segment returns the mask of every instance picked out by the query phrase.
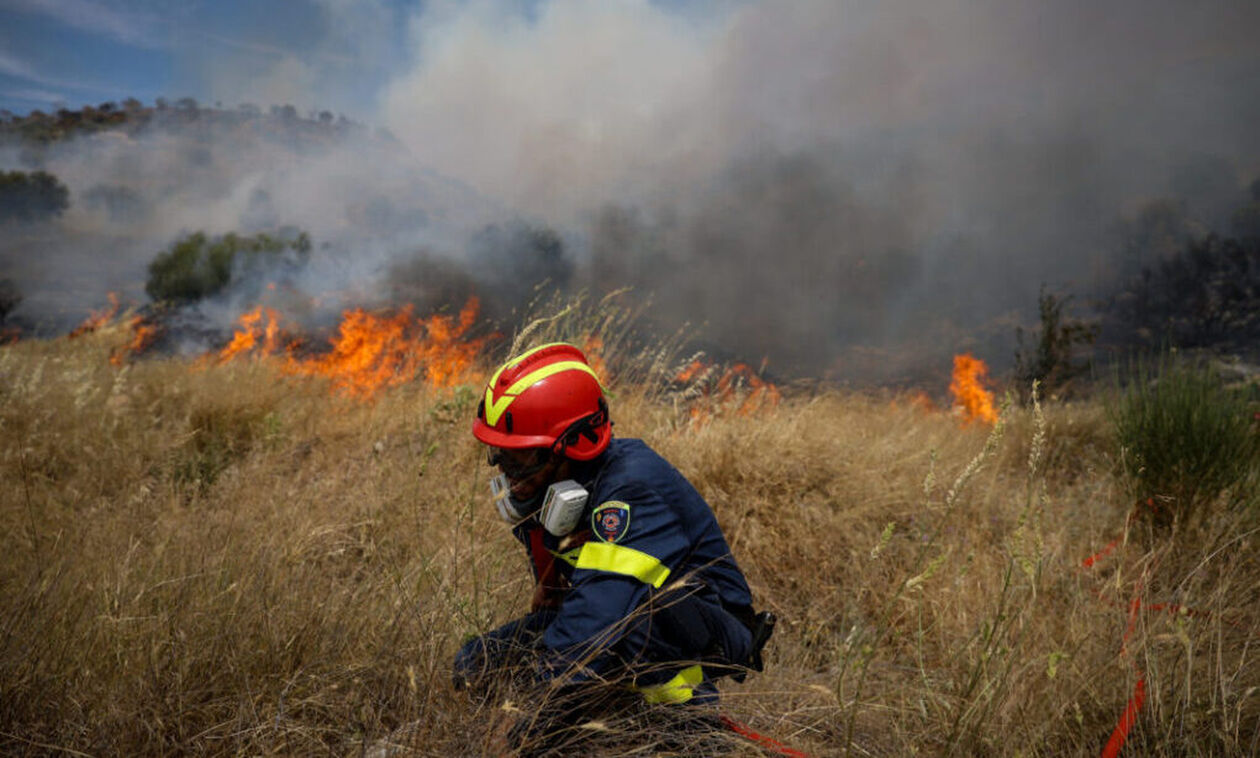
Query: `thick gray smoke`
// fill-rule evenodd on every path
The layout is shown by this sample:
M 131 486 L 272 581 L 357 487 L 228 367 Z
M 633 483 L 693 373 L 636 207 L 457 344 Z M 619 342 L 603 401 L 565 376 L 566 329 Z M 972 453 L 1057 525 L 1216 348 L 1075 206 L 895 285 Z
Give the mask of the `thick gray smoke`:
M 283 145 L 267 135 L 185 129 L 131 138 L 106 134 L 54 147 L 42 163 L 73 190 L 73 207 L 54 229 L 5 242 L 0 263 L 23 288 L 26 317 L 81 312 L 110 288 L 139 297 L 146 263 L 182 231 L 247 232 L 292 225 L 308 231 L 318 246 L 299 286 L 308 295 L 337 292 L 339 305 L 406 300 L 429 308 L 480 290 L 492 312 L 505 315 L 543 275 L 556 287 L 602 291 L 632 285 L 664 329 L 691 322 L 715 351 L 753 361 L 767 357 L 772 371 L 879 380 L 903 378 L 967 348 L 1002 366 L 1009 362 L 1015 325 L 1032 326 L 1041 284 L 1088 298 L 1145 262 L 1178 249 L 1184 235 L 1223 227 L 1260 168 L 1259 5 L 1253 2 L 934 0 L 877 4 L 855 0 L 819 0 L 662 4 L 644 0 L 504 2 L 428 2 L 412 21 L 412 64 L 391 74 L 376 117 L 402 145 L 374 138 Z M 287 58 L 266 72 L 204 62 L 217 99 L 233 103 L 273 91 L 317 108 L 338 56 L 311 67 Z M 336 51 L 369 50 L 380 23 L 339 24 Z M 203 306 L 201 316 L 224 323 L 249 304 L 226 298 Z M 20 167 L 17 152 L 0 158 L 0 168 Z
M 1212 226 L 1260 170 L 1260 50 L 1254 44 L 1260 16 L 1256 3 L 948 1 L 873 4 L 851 0 L 730 3 L 719 13 L 679 12 L 647 3 L 552 0 L 522 15 L 495 3 L 438 7 L 416 21 L 417 66 L 393 84 L 385 100 L 388 125 L 422 160 L 520 208 L 582 231 L 587 286 L 610 288 L 630 283 L 655 296 L 661 318 L 707 324 L 705 335 L 726 350 L 785 369 L 883 378 L 912 368 L 914 363 L 969 347 L 1008 361 L 1015 323 L 1032 319 L 1040 284 L 1091 296 L 1118 273 L 1124 219 L 1137 216 L 1147 202 L 1177 196 L 1200 227 Z
M 378 305 L 385 295 L 382 283 L 396 259 L 422 250 L 457 251 L 474 229 L 503 213 L 464 185 L 424 170 L 387 136 L 373 136 L 360 126 L 319 124 L 279 111 L 273 116 L 182 108 L 159 112 L 150 124 L 131 135 L 115 130 L 53 143 L 44 149 L 10 149 L 0 160 L 3 169 L 39 168 L 55 174 L 71 190 L 71 208 L 57 221 L 33 226 L 10 226 L 0 247 L 0 269 L 25 295 L 18 316 L 41 332 L 65 329 L 105 302 L 106 292 L 118 292 L 125 301 L 143 302 L 147 264 L 177 239 L 196 230 L 209 235 L 271 233 L 291 227 L 305 231 L 316 243 L 308 264 L 286 277 L 290 303 L 279 293 L 276 304 L 311 309 L 312 298 L 333 315 L 340 306 Z M 259 283 L 198 304 L 191 317 L 221 331 L 256 304 Z

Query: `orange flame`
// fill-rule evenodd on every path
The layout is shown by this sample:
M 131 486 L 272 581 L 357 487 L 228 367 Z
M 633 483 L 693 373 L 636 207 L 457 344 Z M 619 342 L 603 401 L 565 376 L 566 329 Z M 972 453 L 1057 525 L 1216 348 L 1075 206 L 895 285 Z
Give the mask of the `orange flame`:
M 238 321 L 239 325 L 230 342 L 216 355 L 220 362 L 230 360 L 240 354 L 254 351 L 256 347 L 261 354 L 268 355 L 277 351 L 279 340 L 278 315 L 274 310 L 260 306 L 241 316 Z M 262 324 L 265 315 L 267 324 Z
M 116 315 L 120 307 L 119 298 L 116 293 L 110 292 L 107 296 L 110 304 L 107 308 L 97 311 L 91 311 L 89 316 L 78 326 L 66 336 L 72 339 L 94 331 L 109 323 Z
M 288 355 L 281 369 L 291 375 L 328 376 L 336 389 L 361 398 L 369 398 L 380 390 L 409 382 L 421 375 L 433 386 L 445 387 L 476 378 L 472 374 L 475 359 L 489 337 L 469 339 L 466 335 L 475 323 L 480 302 L 474 297 L 467 302 L 456 317 L 441 314 L 416 319 L 410 306 L 393 313 L 376 314 L 360 309 L 346 311 L 326 353 L 304 357 L 295 354 L 302 343 L 296 339 L 285 340 L 278 314 L 272 309 L 260 307 L 242 316 L 232 340 L 216 356 L 222 362 L 248 355 L 271 356 L 283 349 Z
M 592 334 L 587 337 L 584 342 L 582 347 L 582 351 L 586 356 L 588 364 L 595 372 L 602 382 L 607 383 L 607 367 L 602 355 L 604 344 L 602 339 L 599 335 Z
M 127 344 L 114 349 L 111 353 L 110 358 L 111 365 L 118 366 L 122 365 L 129 356 L 138 354 L 143 352 L 155 341 L 159 334 L 159 328 L 142 316 L 135 316 L 129 321 L 132 334 L 131 340 Z
M 983 386 L 988 378 L 988 368 L 986 364 L 968 353 L 955 355 L 952 378 L 949 388 L 955 402 L 955 407 L 961 409 L 964 423 L 969 424 L 978 420 L 993 424 L 998 418 L 992 393 Z
M 938 409 L 932 398 L 927 393 L 922 390 L 915 390 L 907 394 L 893 399 L 890 404 L 893 409 L 903 408 L 903 404 L 922 413 L 935 413 Z
M 684 384 L 689 384 L 704 372 L 709 370 L 712 367 L 699 360 L 694 360 L 675 377 L 675 381 Z
M 703 424 L 713 416 L 732 410 L 739 416 L 748 416 L 764 408 L 777 406 L 783 397 L 775 384 L 763 380 L 748 364 L 737 363 L 730 366 L 719 375 L 716 365 L 694 360 L 674 377 L 677 383 L 699 388 L 699 393 L 688 413 L 694 423 Z

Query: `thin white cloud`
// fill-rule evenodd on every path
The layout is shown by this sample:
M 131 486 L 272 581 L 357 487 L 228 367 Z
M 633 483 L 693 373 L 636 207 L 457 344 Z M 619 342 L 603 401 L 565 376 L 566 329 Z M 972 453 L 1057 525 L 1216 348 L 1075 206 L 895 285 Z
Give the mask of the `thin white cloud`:
M 33 68 L 27 63 L 16 58 L 0 49 L 0 73 L 19 78 L 31 80 L 37 79 L 38 75 Z
M 294 57 L 298 51 L 283 48 L 276 46 L 234 39 L 206 32 L 197 32 L 198 36 L 209 42 L 231 48 L 253 52 L 275 58 L 286 59 Z M 349 65 L 355 63 L 355 59 L 344 55 L 338 55 L 320 51 L 303 53 L 303 57 L 339 64 Z
M 88 82 L 67 80 L 47 76 L 40 73 L 32 65 L 0 49 L 0 73 L 46 88 L 78 91 L 106 95 L 125 95 L 127 91 L 116 87 Z M 56 95 L 53 102 L 64 100 L 64 96 Z M 43 97 L 26 97 L 32 100 L 47 100 Z M 29 88 L 20 91 L 30 93 L 39 92 Z M 43 95 L 52 94 L 44 90 Z
M 149 13 L 132 10 L 122 10 L 94 0 L 8 0 L 9 9 L 18 11 L 43 15 L 78 30 L 105 36 L 130 45 L 152 48 L 161 48 L 166 46 L 165 42 L 156 32 L 161 23 L 158 17 Z
M 9 99 L 22 101 L 42 103 L 52 105 L 56 105 L 67 101 L 66 95 L 59 93 L 45 90 L 29 89 L 18 89 L 16 90 L 3 90 L 0 94 Z
M 309 28 L 314 31 L 298 37 L 283 38 L 281 42 L 258 42 L 238 31 L 225 35 L 200 31 L 192 34 L 206 45 L 192 45 L 187 51 L 204 75 L 211 99 L 269 103 L 289 103 L 301 108 L 330 109 L 353 115 L 363 108 L 387 70 L 395 52 L 393 26 L 403 20 L 385 0 L 310 0 L 311 11 L 320 17 Z

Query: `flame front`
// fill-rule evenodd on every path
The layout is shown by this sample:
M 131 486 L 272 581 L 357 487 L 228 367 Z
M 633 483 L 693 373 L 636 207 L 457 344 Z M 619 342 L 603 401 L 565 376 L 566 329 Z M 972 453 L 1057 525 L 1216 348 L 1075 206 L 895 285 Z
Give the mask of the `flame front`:
M 695 380 L 712 367 L 699 360 L 694 360 L 675 377 L 675 381 L 684 384 L 689 384 Z
M 587 336 L 582 347 L 582 351 L 586 357 L 589 365 L 603 383 L 608 384 L 607 368 L 603 355 L 604 344 L 600 335 L 592 334 Z
M 260 354 L 271 354 L 277 351 L 279 344 L 279 315 L 272 309 L 260 306 L 239 317 L 237 329 L 228 345 L 219 352 L 217 357 L 220 362 L 229 360 L 243 353 L 248 354 L 257 348 Z
M 957 408 L 961 409 L 964 422 L 969 424 L 978 420 L 992 424 L 997 422 L 998 417 L 992 393 L 985 388 L 984 384 L 988 377 L 988 367 L 984 362 L 968 353 L 955 355 L 952 377 L 949 389 Z
M 713 415 L 732 409 L 740 416 L 747 416 L 763 408 L 776 406 L 783 399 L 777 386 L 764 380 L 748 364 L 736 363 L 719 373 L 719 367 L 695 359 L 676 375 L 674 381 L 686 387 L 684 394 L 695 399 L 688 413 L 693 422 L 704 423 Z
M 107 296 L 110 304 L 107 308 L 97 311 L 92 311 L 88 317 L 78 326 L 68 333 L 67 337 L 72 339 L 97 330 L 110 322 L 118 313 L 120 306 L 119 298 L 116 292 L 109 292 Z
M 144 316 L 133 316 L 130 321 L 131 339 L 127 344 L 117 347 L 110 353 L 110 365 L 121 366 L 129 356 L 141 354 L 155 342 L 161 331 L 159 327 L 151 322 Z
M 352 395 L 366 398 L 385 388 L 408 383 L 422 374 L 429 385 L 444 387 L 475 378 L 471 374 L 475 359 L 488 338 L 467 338 L 467 332 L 474 326 L 479 310 L 479 300 L 471 298 L 456 317 L 439 314 L 426 318 L 415 318 L 410 305 L 394 313 L 373 313 L 360 308 L 346 311 L 327 352 L 303 357 L 298 355 L 301 340 L 286 337 L 278 314 L 272 309 L 260 307 L 243 315 L 231 341 L 216 355 L 220 362 L 250 355 L 271 357 L 282 350 L 287 354 L 281 368 L 287 374 L 328 377 L 335 388 Z
M 938 411 L 937 407 L 931 396 L 921 389 L 916 389 L 893 399 L 890 404 L 891 408 L 898 409 L 904 406 L 914 409 L 919 412 L 924 413 L 934 413 Z

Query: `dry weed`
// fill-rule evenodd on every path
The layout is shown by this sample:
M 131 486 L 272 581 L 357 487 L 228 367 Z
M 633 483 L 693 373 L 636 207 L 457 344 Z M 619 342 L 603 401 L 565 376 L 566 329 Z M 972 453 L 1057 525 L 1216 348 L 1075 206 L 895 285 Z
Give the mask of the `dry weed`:
M 448 663 L 463 640 L 523 611 L 529 594 L 524 559 L 486 501 L 484 466 L 467 428 L 476 388 L 398 387 L 369 404 L 338 397 L 318 380 L 281 377 L 264 362 L 203 367 L 178 359 L 141 360 L 122 370 L 109 365 L 110 350 L 125 336 L 105 329 L 73 341 L 26 342 L 0 348 L 0 526 L 8 537 L 0 564 L 0 751 L 11 754 L 487 754 L 500 704 L 476 705 L 450 687 Z M 1149 755 L 1242 755 L 1256 751 L 1260 669 L 1253 660 L 1260 603 L 1254 515 L 1220 515 L 1169 537 L 1125 534 L 1126 490 L 1114 477 L 1103 412 L 1087 404 L 1008 410 L 1003 438 L 883 397 L 841 392 L 790 395 L 779 405 L 690 426 L 672 401 L 647 383 L 650 372 L 615 385 L 616 433 L 644 437 L 677 465 L 709 499 L 762 605 L 781 617 L 764 674 L 723 686 L 725 711 L 793 747 L 818 755 L 1097 755 L 1143 672 L 1148 696 L 1125 751 Z M 572 739 L 599 754 L 705 753 L 759 754 L 745 741 L 668 746 L 672 715 L 627 713 L 588 727 Z M 670 360 L 645 350 L 642 364 L 667 377 Z M 1115 537 L 1119 546 L 1086 569 L 1080 562 Z

